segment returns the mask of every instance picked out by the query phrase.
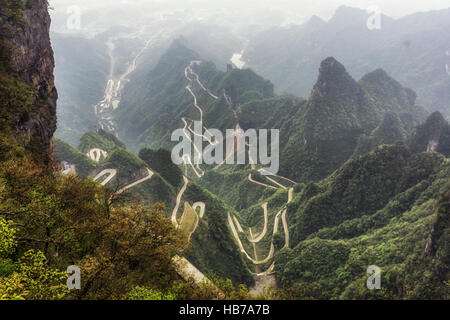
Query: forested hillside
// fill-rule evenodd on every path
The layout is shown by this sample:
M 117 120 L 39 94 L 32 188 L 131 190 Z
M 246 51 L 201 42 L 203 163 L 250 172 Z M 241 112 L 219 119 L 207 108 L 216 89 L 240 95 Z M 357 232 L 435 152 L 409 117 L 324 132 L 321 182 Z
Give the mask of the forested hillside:
M 232 128 L 237 124 L 242 128 L 280 128 L 281 176 L 263 177 L 257 166 L 201 166 L 202 174 L 188 168 L 187 173 L 202 186 L 212 192 L 238 211 L 227 223 L 238 232 L 234 235 L 250 268 L 263 277 L 274 268 L 281 297 L 325 299 L 338 298 L 393 299 L 433 297 L 442 298 L 448 294 L 446 257 L 445 232 L 436 236 L 433 230 L 447 230 L 449 225 L 440 218 L 448 208 L 445 201 L 449 186 L 447 123 L 440 113 L 432 114 L 426 121 L 428 112 L 416 103 L 417 97 L 414 91 L 404 87 L 381 69 L 370 72 L 357 81 L 350 76 L 343 65 L 333 58 L 326 58 L 320 65 L 318 78 L 308 100 L 289 95 L 278 96 L 249 70 L 234 70 L 224 73 L 215 70 L 210 62 L 197 62 L 200 56 L 175 43 L 148 77 L 154 79 L 154 74 L 161 74 L 177 81 L 166 81 L 163 96 L 158 83 L 152 83 L 146 91 L 130 83 L 126 90 L 133 90 L 133 107 L 126 109 L 128 118 L 148 112 L 154 117 L 141 123 L 152 123 L 152 135 L 130 125 L 129 137 L 134 141 L 133 130 L 140 133 L 138 140 L 154 148 L 169 148 L 170 130 L 183 126 L 179 119 L 198 119 L 202 116 L 205 127 Z M 371 294 L 365 286 L 366 267 L 373 264 L 382 268 L 386 283 L 385 290 Z M 277 225 L 283 216 L 286 207 L 288 229 L 279 230 Z M 254 243 L 256 230 L 267 230 L 263 237 Z M 412 276 L 398 276 L 410 271 L 414 263 L 419 265 Z M 432 254 L 429 248 L 432 237 L 438 244 Z M 179 57 L 181 51 L 191 53 L 185 61 Z M 294 201 L 285 203 L 289 192 Z M 433 283 L 437 286 L 432 293 L 429 288 Z M 161 114 L 171 121 L 162 121 Z M 158 111 L 155 118 L 155 105 Z
M 227 64 L 227 55 L 244 43 L 221 27 L 214 27 L 205 39 L 195 31 L 204 24 L 197 21 L 162 54 L 164 44 L 159 34 L 145 41 L 141 37 L 114 36 L 133 32 L 122 25 L 89 39 L 76 37 L 71 43 L 66 36 L 55 35 L 62 58 L 74 56 L 57 75 L 64 86 L 64 97 L 56 113 L 57 95 L 53 77 L 54 61 L 49 35 L 48 3 L 44 0 L 8 0 L 0 8 L 0 300 L 72 300 L 315 299 L 450 299 L 450 126 L 446 117 L 447 105 L 440 102 L 448 82 L 440 74 L 434 79 L 439 41 L 418 47 L 417 43 L 428 35 L 413 28 L 414 39 L 403 28 L 420 20 L 430 26 L 430 33 L 442 25 L 448 11 L 393 20 L 383 16 L 386 30 L 374 35 L 353 28 L 365 20 L 360 11 L 341 7 L 329 23 L 314 17 L 306 26 L 272 30 L 269 35 L 280 51 L 275 66 L 267 63 L 276 53 L 252 40 L 247 54 L 255 56 L 252 65 L 275 78 L 275 86 L 256 72 Z M 203 147 L 221 145 L 206 132 L 231 130 L 232 142 L 241 137 L 241 129 L 279 129 L 279 142 L 270 138 L 271 156 L 279 151 L 280 171 L 270 173 L 263 162 L 250 163 L 252 139 L 233 146 L 213 165 L 195 163 L 190 153 L 179 166 L 172 161 L 172 132 L 183 128 L 183 135 L 200 135 Z M 399 47 L 400 38 L 403 52 L 415 65 L 408 68 L 386 62 Z M 80 268 L 82 286 L 72 291 L 67 287 L 67 266 Z M 381 288 L 369 291 L 367 280 L 370 265 L 380 269 Z M 293 86 L 310 92 L 306 99 L 287 93 L 275 93 Z M 291 62 L 288 54 L 302 52 L 300 66 Z M 230 164 L 225 160 L 244 155 L 245 164 Z M 377 49 L 375 43 L 388 34 L 390 42 Z M 57 126 L 57 115 L 61 115 L 60 139 L 53 137 Z M 169 26 L 173 18 L 161 16 L 157 23 Z M 189 147 L 194 144 L 194 157 L 205 154 L 188 138 Z M 106 70 L 105 58 L 118 64 Z M 194 132 L 194 123 L 201 124 L 202 133 Z M 286 41 L 292 44 L 292 52 L 285 53 Z M 418 93 L 403 85 L 417 86 Z M 369 56 L 372 63 L 361 62 Z
M 200 194 L 194 185 L 190 186 L 183 200 L 188 201 L 199 196 L 212 208 L 199 225 L 203 235 L 193 237 L 191 247 L 186 234 L 179 231 L 167 217 L 169 208 L 175 198 L 179 184 L 172 185 L 156 172 L 151 172 L 145 161 L 127 151 L 122 143 L 112 135 L 103 131 L 83 135 L 79 151 L 59 139 L 52 143 L 52 135 L 56 126 L 55 102 L 56 91 L 53 85 L 53 58 L 48 35 L 49 22 L 46 1 L 12 1 L 0 9 L 1 44 L 0 49 L 0 99 L 1 103 L 0 148 L 0 299 L 137 299 L 186 299 L 224 297 L 240 294 L 231 283 L 221 279 L 231 277 L 237 284 L 253 282 L 232 243 L 226 226 L 222 224 L 227 210 L 221 202 L 208 193 Z M 198 283 L 188 278 L 182 279 L 179 275 L 180 270 L 173 257 L 185 253 L 209 274 L 214 275 L 214 286 L 199 287 Z M 82 290 L 70 291 L 66 284 L 67 279 L 66 268 L 76 264 L 82 271 Z M 102 175 L 99 183 L 88 177 L 97 173 L 114 167 L 114 177 Z M 25 56 L 11 55 L 18 45 L 23 47 Z M 33 33 L 38 43 L 24 41 Z M 105 179 L 115 183 L 111 188 L 104 187 Z M 92 148 L 103 148 L 102 152 L 89 154 Z M 125 191 L 132 188 L 136 191 L 131 194 Z M 33 51 L 37 45 L 42 51 Z M 28 68 L 33 62 L 36 69 Z M 65 164 L 58 163 L 64 158 Z M 218 292 L 217 286 L 224 289 Z
M 443 155 L 434 153 L 411 153 L 403 142 L 393 145 L 380 147 L 366 155 L 350 161 L 324 181 L 307 185 L 288 210 L 291 221 L 294 241 L 293 249 L 285 249 L 275 258 L 279 284 L 286 289 L 291 298 L 344 299 L 401 299 L 405 298 L 420 299 L 428 298 L 439 299 L 448 298 L 448 287 L 445 283 L 449 277 L 448 258 L 449 227 L 447 218 L 449 211 L 449 161 Z M 377 265 L 382 269 L 383 290 L 376 292 L 367 291 L 363 280 L 368 265 Z
M 169 219 L 174 212 L 180 216 L 186 205 L 191 206 L 197 203 L 203 203 L 206 209 L 202 219 L 199 219 L 197 226 L 192 226 L 190 243 L 184 254 L 203 274 L 211 274 L 224 279 L 229 278 L 236 284 L 251 284 L 253 280 L 243 262 L 227 228 L 226 221 L 227 212 L 232 210 L 213 195 L 192 182 L 186 185 L 181 171 L 178 167 L 172 164 L 169 153 L 163 149 L 159 150 L 143 149 L 137 156 L 126 150 L 123 144 L 114 136 L 100 130 L 96 132 L 89 132 L 82 136 L 79 151 L 60 140 L 55 144 L 55 156 L 59 161 L 63 161 L 74 167 L 74 172 L 81 177 L 90 177 L 116 191 L 124 190 L 123 195 L 133 201 L 153 206 L 159 203 L 164 204 L 164 215 Z M 179 202 L 176 201 L 179 194 L 181 195 Z
M 416 104 L 416 94 L 410 89 L 404 88 L 384 71 L 379 69 L 367 74 L 358 82 L 349 75 L 343 65 L 330 56 L 320 64 L 319 76 L 308 100 L 288 95 L 274 96 L 272 84 L 256 75 L 253 71 L 235 69 L 226 73 L 217 70 L 212 63 L 199 60 L 199 55 L 176 41 L 152 71 L 147 76 L 148 81 L 132 82 L 126 86 L 121 106 L 115 114 L 120 129 L 119 134 L 133 150 L 145 147 L 170 149 L 175 144 L 169 140 L 173 130 L 186 126 L 192 127 L 192 122 L 203 120 L 205 128 L 216 128 L 222 131 L 234 128 L 237 124 L 244 130 L 251 128 L 259 129 L 272 128 L 280 130 L 280 174 L 296 181 L 320 180 L 329 175 L 354 154 L 369 150 L 375 146 L 401 140 L 426 118 L 427 114 L 424 108 Z M 397 132 L 391 135 L 380 133 L 387 126 L 393 126 Z M 398 122 L 389 122 L 389 118 L 395 118 Z M 188 87 L 196 97 L 187 91 Z

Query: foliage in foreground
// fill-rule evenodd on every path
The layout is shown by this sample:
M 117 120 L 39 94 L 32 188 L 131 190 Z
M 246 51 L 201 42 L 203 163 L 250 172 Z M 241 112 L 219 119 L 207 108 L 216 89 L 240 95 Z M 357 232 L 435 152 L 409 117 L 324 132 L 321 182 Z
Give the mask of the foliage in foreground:
M 137 203 L 127 203 L 124 198 L 116 196 L 110 191 L 89 180 L 83 181 L 74 176 L 60 176 L 54 173 L 52 169 L 33 162 L 26 151 L 11 144 L 11 148 L 4 150 L 9 156 L 0 163 L 0 295 L 6 299 L 57 299 L 66 298 L 89 299 L 122 299 L 134 286 L 145 285 L 163 289 L 177 279 L 172 263 L 172 255 L 184 249 L 185 242 L 165 216 L 165 207 L 157 204 L 152 207 L 146 207 Z M 78 265 L 82 271 L 82 287 L 80 291 L 69 293 L 66 288 L 67 276 L 64 271 L 71 265 Z

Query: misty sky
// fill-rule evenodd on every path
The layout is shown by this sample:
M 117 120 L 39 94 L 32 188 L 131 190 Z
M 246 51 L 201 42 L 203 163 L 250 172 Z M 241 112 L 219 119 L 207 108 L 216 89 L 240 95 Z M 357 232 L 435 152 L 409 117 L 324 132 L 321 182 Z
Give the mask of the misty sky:
M 143 6 L 155 8 L 176 8 L 182 10 L 186 8 L 240 8 L 238 9 L 266 8 L 269 10 L 288 11 L 292 12 L 294 10 L 299 15 L 305 16 L 307 18 L 314 14 L 318 15 L 325 19 L 330 18 L 336 8 L 342 5 L 346 5 L 365 9 L 371 6 L 378 6 L 384 14 L 397 18 L 403 16 L 416 12 L 448 8 L 450 4 L 448 0 L 94 0 L 50 0 L 50 5 L 56 9 L 70 5 L 76 5 L 88 8 L 95 8 L 110 7 L 119 5 L 124 6 Z

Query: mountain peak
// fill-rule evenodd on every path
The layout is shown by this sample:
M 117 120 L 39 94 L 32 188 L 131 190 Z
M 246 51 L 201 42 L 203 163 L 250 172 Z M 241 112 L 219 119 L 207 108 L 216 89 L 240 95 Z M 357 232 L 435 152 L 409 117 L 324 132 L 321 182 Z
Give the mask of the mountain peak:
M 316 15 L 313 15 L 306 23 L 307 26 L 311 28 L 321 27 L 322 26 L 326 24 L 326 23 L 323 19 Z
M 363 17 L 364 19 L 366 16 L 366 14 L 364 10 L 357 8 L 346 6 L 344 5 L 337 8 L 333 17 L 332 16 L 332 20 L 336 20 L 351 19 Z
M 321 62 L 320 68 L 320 72 L 326 72 L 330 70 L 342 71 L 346 72 L 345 67 L 333 57 L 329 57 L 327 58 Z
M 317 82 L 314 87 L 312 94 L 313 95 L 336 97 L 349 94 L 354 92 L 359 89 L 359 87 L 355 80 L 349 75 L 344 66 L 333 57 L 329 57 L 322 61 L 319 70 L 319 76 Z
M 363 79 L 381 78 L 388 79 L 388 78 L 390 79 L 391 78 L 388 74 L 384 69 L 379 68 L 375 70 L 371 72 L 370 72 L 363 77 Z
M 361 84 L 363 88 L 378 99 L 386 104 L 390 104 L 395 101 L 397 105 L 407 109 L 415 106 L 416 98 L 416 93 L 412 90 L 404 87 L 395 79 L 388 75 L 388 73 L 382 69 L 377 69 L 369 73 L 362 77 L 359 83 Z
M 373 87 L 380 88 L 388 88 L 392 91 L 399 91 L 404 90 L 400 83 L 387 74 L 388 73 L 382 69 L 377 69 L 368 73 L 361 78 L 360 83 L 364 87 L 369 90 L 375 88 Z

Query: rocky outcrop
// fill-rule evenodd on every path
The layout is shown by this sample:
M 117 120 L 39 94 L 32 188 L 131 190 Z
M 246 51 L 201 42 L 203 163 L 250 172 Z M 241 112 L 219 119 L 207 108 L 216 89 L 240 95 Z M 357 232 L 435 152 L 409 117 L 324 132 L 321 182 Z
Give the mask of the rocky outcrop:
M 360 93 L 361 89 L 356 82 L 347 72 L 344 66 L 333 57 L 323 60 L 320 66 L 318 79 L 312 91 L 311 96 L 326 97 L 330 99 L 346 98 L 350 96 L 354 96 Z
M 46 0 L 24 1 L 19 0 L 0 8 L 0 27 L 2 40 L 7 44 L 9 56 L 8 67 L 8 73 L 16 75 L 19 79 L 36 91 L 36 95 L 29 99 L 34 99 L 31 110 L 27 110 L 27 117 L 17 113 L 14 126 L 24 145 L 32 145 L 33 149 L 41 151 L 49 155 L 52 153 L 52 138 L 56 128 L 56 109 L 57 93 L 54 83 L 54 58 L 49 36 L 50 18 L 48 11 L 48 4 Z
M 438 152 L 443 154 L 448 157 L 450 154 L 450 126 L 440 112 L 435 112 L 429 116 L 429 117 L 424 124 L 418 126 L 408 140 L 409 146 L 413 153 L 428 152 Z

